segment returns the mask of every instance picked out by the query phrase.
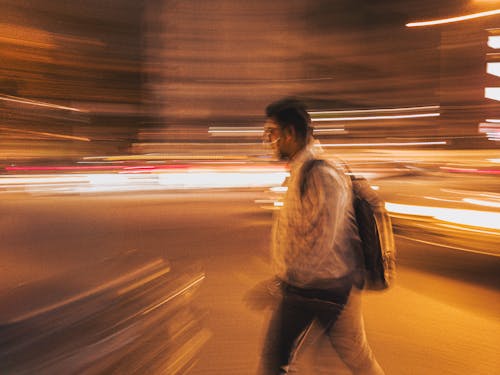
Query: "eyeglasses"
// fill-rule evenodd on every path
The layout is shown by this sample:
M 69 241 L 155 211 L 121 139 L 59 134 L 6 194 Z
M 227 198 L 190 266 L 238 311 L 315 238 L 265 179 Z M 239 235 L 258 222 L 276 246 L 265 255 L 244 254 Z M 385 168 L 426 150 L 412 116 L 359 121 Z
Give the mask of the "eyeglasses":
M 266 126 L 264 127 L 263 138 L 263 142 L 266 144 L 273 144 L 279 141 L 280 137 L 279 136 L 279 129 L 278 127 L 270 126 Z
M 274 134 L 278 131 L 278 127 L 265 127 L 264 130 L 264 135 L 269 135 Z

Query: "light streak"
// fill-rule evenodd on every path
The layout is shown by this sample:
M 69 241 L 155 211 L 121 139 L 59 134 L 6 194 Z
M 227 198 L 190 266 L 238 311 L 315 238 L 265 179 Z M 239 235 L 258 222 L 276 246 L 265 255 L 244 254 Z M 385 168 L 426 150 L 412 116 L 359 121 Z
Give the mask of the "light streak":
M 169 296 L 161 302 L 154 305 L 142 312 L 142 315 L 145 315 L 158 308 L 167 303 L 173 299 L 181 295 L 187 291 L 200 283 L 205 279 L 205 275 L 201 275 L 183 288 L 176 291 Z
M 490 36 L 488 37 L 488 41 L 487 43 L 490 48 L 496 49 L 500 49 L 500 36 Z
M 462 200 L 467 203 L 490 207 L 500 208 L 500 202 L 496 202 L 478 199 L 470 198 L 463 198 Z
M 485 98 L 491 99 L 493 100 L 500 101 L 500 87 L 488 87 L 486 88 L 485 89 Z
M 124 169 L 127 167 L 122 166 L 104 165 L 106 166 L 98 165 L 100 166 L 93 165 L 89 166 L 9 166 L 5 167 L 5 171 L 76 171 L 99 170 L 107 170 Z
M 343 132 L 346 130 L 343 128 L 315 128 L 314 131 L 314 133 L 321 133 L 338 132 Z
M 55 109 L 59 109 L 72 111 L 79 112 L 86 112 L 82 110 L 77 108 L 72 107 L 62 106 L 50 103 L 37 101 L 29 99 L 11 96 L 9 95 L 2 95 L 4 96 L 0 96 L 0 100 L 32 105 L 37 106 L 46 107 Z
M 495 76 L 500 77 L 500 62 L 491 62 L 487 63 L 487 73 Z
M 336 121 L 362 121 L 371 120 L 394 119 L 415 118 L 432 117 L 436 117 L 440 116 L 440 113 L 425 113 L 421 114 L 397 115 L 377 116 L 367 116 L 345 117 L 336 117 L 316 118 L 312 118 L 311 121 L 313 122 Z
M 438 225 L 445 228 L 455 229 L 459 229 L 457 230 L 464 231 L 478 233 L 490 235 L 498 235 L 498 233 L 497 232 L 482 230 L 475 228 L 467 228 L 467 227 L 450 224 L 446 224 L 442 223 Z
M 220 134 L 229 135 L 233 135 L 235 136 L 243 134 L 253 134 L 262 135 L 264 130 L 260 127 L 210 127 L 208 131 L 209 134 L 216 135 Z
M 23 191 L 38 194 L 47 192 L 54 193 L 85 193 L 108 192 L 175 190 L 223 188 L 259 188 L 277 186 L 281 185 L 290 174 L 280 169 L 270 170 L 265 168 L 261 170 L 249 171 L 235 169 L 226 171 L 209 170 L 201 168 L 194 168 L 186 171 L 147 171 L 143 174 L 138 174 L 134 172 L 102 173 L 72 174 L 61 175 L 51 174 L 24 176 L 0 175 L 0 193 L 7 193 L 17 191 Z
M 389 112 L 402 112 L 406 111 L 429 110 L 435 110 L 440 108 L 440 106 L 421 106 L 417 107 L 412 107 L 390 108 L 371 109 L 357 110 L 351 110 L 329 111 L 309 111 L 309 114 L 314 115 L 336 114 L 359 113 L 366 113 Z
M 158 259 L 147 264 L 128 273 L 83 292 L 74 295 L 66 299 L 48 306 L 43 307 L 18 316 L 7 322 L 8 323 L 14 323 L 30 319 L 52 310 L 62 307 L 79 300 L 82 300 L 91 296 L 99 294 L 106 290 L 109 290 L 126 283 L 147 272 L 151 269 L 153 269 L 166 262 L 162 259 Z
M 458 224 L 491 229 L 500 230 L 500 213 L 496 212 L 479 211 L 473 210 L 459 209 L 412 205 L 400 204 L 390 202 L 386 202 L 385 206 L 388 211 L 394 213 L 432 217 L 439 220 Z
M 450 248 L 456 250 L 474 253 L 479 254 L 484 254 L 488 255 L 499 256 L 497 253 L 493 253 L 486 251 L 481 251 L 469 248 L 460 247 L 455 245 L 447 244 L 443 244 L 431 241 L 427 241 L 408 236 L 407 236 L 400 234 L 396 234 L 398 237 L 417 242 L 439 247 Z
M 489 174 L 500 174 L 500 170 L 492 169 L 487 169 L 467 168 L 462 168 L 444 167 L 440 167 L 440 169 L 448 172 L 467 173 Z
M 434 141 L 432 142 L 400 142 L 394 143 L 396 142 L 380 143 L 349 143 L 327 144 L 323 144 L 317 146 L 319 147 L 376 147 L 381 147 L 379 146 L 386 147 L 406 146 L 427 145 L 445 145 L 448 143 L 445 141 Z
M 82 137 L 66 135 L 44 132 L 32 131 L 26 130 L 16 129 L 5 127 L 0 127 L 0 130 L 11 132 L 12 132 L 37 135 L 63 139 L 74 140 L 89 142 L 91 141 L 91 139 L 86 137 Z
M 274 187 L 271 187 L 270 190 L 274 192 L 286 192 L 288 189 L 288 187 L 284 186 L 278 186 Z
M 447 199 L 435 197 L 425 196 L 423 198 L 430 200 L 432 200 L 446 202 L 458 203 L 462 201 L 455 199 Z
M 489 11 L 483 12 L 460 16 L 443 19 L 432 20 L 428 21 L 423 21 L 408 23 L 407 22 L 406 27 L 417 27 L 430 26 L 449 23 L 459 22 L 472 19 L 490 16 L 500 14 L 500 9 L 497 9 Z

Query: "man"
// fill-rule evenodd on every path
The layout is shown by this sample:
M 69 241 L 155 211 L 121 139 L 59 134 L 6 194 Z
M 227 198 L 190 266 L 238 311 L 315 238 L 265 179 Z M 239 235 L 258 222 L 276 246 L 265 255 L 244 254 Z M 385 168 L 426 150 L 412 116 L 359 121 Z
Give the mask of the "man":
M 279 159 L 289 161 L 290 176 L 285 183 L 288 189 L 284 198 L 283 206 L 275 216 L 272 238 L 272 264 L 280 284 L 282 298 L 271 320 L 265 343 L 260 372 L 271 375 L 288 374 L 295 354 L 313 321 L 317 321 L 342 359 L 354 374 L 385 374 L 372 354 L 366 339 L 360 305 L 359 258 L 355 250 L 356 243 L 359 239 L 354 218 L 350 177 L 345 175 L 341 166 L 330 163 L 316 163 L 310 168 L 303 168 L 309 161 L 317 158 L 308 114 L 304 105 L 295 99 L 287 98 L 269 105 L 266 110 L 267 120 L 264 130 L 264 141 L 270 144 Z

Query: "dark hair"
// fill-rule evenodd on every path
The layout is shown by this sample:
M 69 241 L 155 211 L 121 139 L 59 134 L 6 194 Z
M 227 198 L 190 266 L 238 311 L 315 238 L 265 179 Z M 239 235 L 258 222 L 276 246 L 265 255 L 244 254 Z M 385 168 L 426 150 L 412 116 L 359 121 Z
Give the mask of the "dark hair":
M 287 97 L 272 103 L 266 107 L 266 116 L 272 119 L 279 125 L 281 129 L 293 127 L 298 138 L 306 142 L 312 133 L 311 120 L 304 103 L 295 98 Z

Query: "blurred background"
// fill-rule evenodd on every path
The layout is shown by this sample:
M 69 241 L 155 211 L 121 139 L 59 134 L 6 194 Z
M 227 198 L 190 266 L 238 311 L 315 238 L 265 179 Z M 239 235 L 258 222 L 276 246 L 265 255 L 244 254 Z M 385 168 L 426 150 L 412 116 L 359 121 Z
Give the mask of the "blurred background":
M 500 371 L 496 342 L 499 336 L 500 132 L 500 4 L 498 0 L 381 1 L 359 0 L 230 1 L 120 0 L 48 1 L 0 0 L 0 321 L 0 373 L 141 373 L 250 374 L 254 371 L 269 310 L 253 311 L 242 301 L 245 294 L 268 276 L 267 249 L 273 210 L 279 209 L 280 185 L 287 175 L 287 166 L 273 160 L 262 142 L 264 107 L 270 102 L 291 94 L 307 102 L 318 144 L 327 156 L 347 161 L 354 173 L 365 176 L 386 201 L 396 236 L 399 266 L 397 287 L 382 295 L 366 293 L 365 313 L 370 341 L 387 374 L 492 374 Z M 315 350 L 306 351 L 301 362 L 305 372 L 327 373 L 335 367 L 342 374 L 342 365 L 324 348 L 320 360 L 314 357 Z M 309 347 L 326 346 L 314 341 Z

